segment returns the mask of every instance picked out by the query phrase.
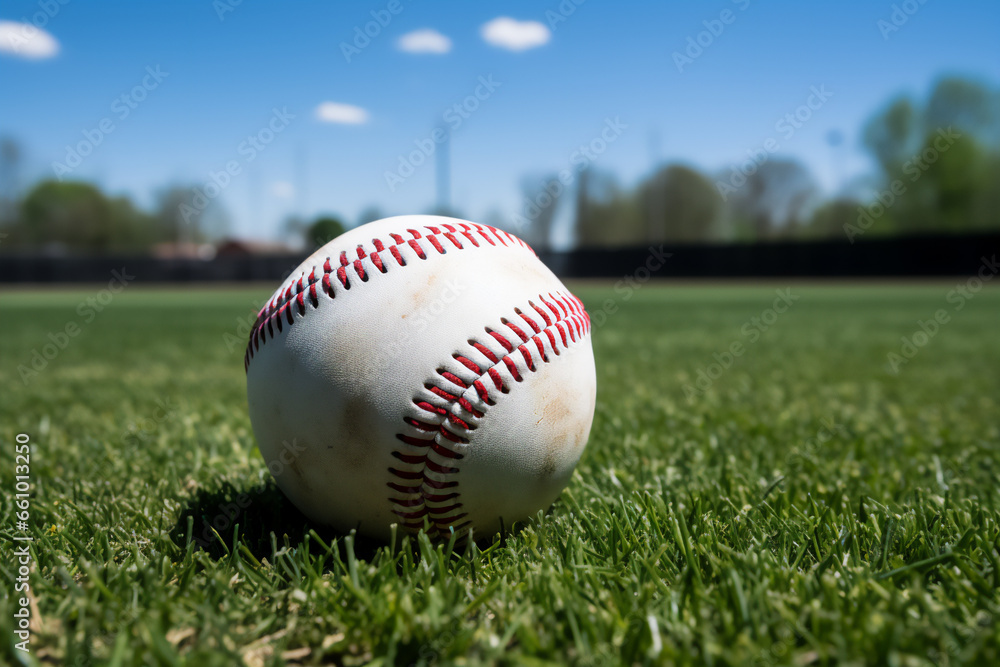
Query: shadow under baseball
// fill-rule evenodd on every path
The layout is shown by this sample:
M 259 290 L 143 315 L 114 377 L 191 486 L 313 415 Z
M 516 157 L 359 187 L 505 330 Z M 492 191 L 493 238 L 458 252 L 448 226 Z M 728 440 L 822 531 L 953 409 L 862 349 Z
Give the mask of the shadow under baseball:
M 210 489 L 200 489 L 184 506 L 170 533 L 172 541 L 181 549 L 203 550 L 214 560 L 228 559 L 238 550 L 244 559 L 243 546 L 258 562 L 266 558 L 272 565 L 276 560 L 276 553 L 286 547 L 298 550 L 305 548 L 307 535 L 312 531 L 322 542 L 312 538 L 307 543 L 311 554 L 318 556 L 326 552 L 326 547 L 336 548 L 343 563 L 348 560 L 348 534 L 323 525 L 313 523 L 292 504 L 272 480 L 268 479 L 257 486 L 247 488 L 224 482 Z M 386 543 L 355 534 L 353 552 L 355 558 L 371 562 Z M 475 542 L 481 551 L 498 542 L 501 547 L 524 527 L 521 521 L 511 527 L 507 527 L 500 533 L 489 536 L 476 537 Z M 417 536 L 400 534 L 394 552 L 398 555 L 403 548 L 413 553 L 414 562 L 421 560 L 421 551 Z M 450 550 L 453 557 L 461 558 L 468 545 L 467 536 L 458 535 Z M 442 540 L 432 540 L 436 547 Z M 330 571 L 329 564 L 323 571 Z
M 291 503 L 271 479 L 259 486 L 248 489 L 226 482 L 212 489 L 200 490 L 184 506 L 170 533 L 172 541 L 184 550 L 190 543 L 195 550 L 202 550 L 215 560 L 227 558 L 242 545 L 259 561 L 264 558 L 273 563 L 276 552 L 285 547 L 300 549 L 304 546 L 306 535 L 313 530 L 327 545 L 336 544 L 340 550 L 342 559 L 346 557 L 344 538 L 346 534 L 321 525 L 314 524 Z M 355 537 L 354 552 L 358 559 L 371 559 L 382 544 L 359 535 Z M 323 546 L 310 539 L 310 550 L 318 554 L 324 551 Z

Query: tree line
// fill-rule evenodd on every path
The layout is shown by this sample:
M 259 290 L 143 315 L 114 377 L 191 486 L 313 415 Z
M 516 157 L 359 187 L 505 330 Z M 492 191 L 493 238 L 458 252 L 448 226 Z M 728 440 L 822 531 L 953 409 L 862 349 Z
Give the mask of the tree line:
M 622 246 L 656 242 L 705 242 L 840 238 L 853 242 L 862 235 L 883 236 L 928 233 L 969 233 L 1000 228 L 1000 89 L 960 77 L 944 77 L 935 83 L 924 101 L 901 95 L 874 113 L 861 130 L 861 142 L 876 166 L 875 172 L 848 183 L 832 196 L 824 196 L 814 176 L 804 164 L 763 151 L 741 164 L 719 174 L 706 174 L 687 164 L 664 164 L 632 188 L 623 188 L 613 174 L 590 167 L 578 174 L 573 188 L 560 188 L 554 175 L 526 182 L 523 189 L 526 206 L 513 219 L 531 241 L 543 247 L 551 237 L 560 206 L 573 209 L 576 243 L 586 247 Z M 827 137 L 834 151 L 843 139 L 837 131 Z
M 707 174 L 687 164 L 663 164 L 633 187 L 624 187 L 613 174 L 588 163 L 567 185 L 555 174 L 523 180 L 524 208 L 508 218 L 495 213 L 484 222 L 511 230 L 542 249 L 550 244 L 558 219 L 568 216 L 576 245 L 587 247 L 640 245 L 652 242 L 716 242 L 838 238 L 854 241 L 859 237 L 941 232 L 957 233 L 1000 230 L 1000 89 L 958 76 L 938 79 L 924 100 L 902 95 L 891 100 L 868 119 L 861 131 L 862 145 L 876 166 L 875 172 L 843 185 L 834 195 L 826 197 L 806 165 L 764 150 L 751 151 L 750 159 L 719 174 Z M 126 197 L 108 195 L 91 182 L 43 180 L 22 194 L 18 186 L 20 147 L 8 138 L 0 142 L 0 248 L 81 252 L 144 251 L 161 242 L 201 243 L 219 238 L 229 228 L 226 214 L 218 202 L 180 214 L 194 189 L 170 186 L 158 193 L 153 210 L 144 210 Z M 313 248 L 341 232 L 346 226 L 338 216 L 322 216 L 312 221 L 287 220 L 282 230 Z M 357 225 L 383 216 L 377 208 L 369 208 L 357 219 Z M 827 137 L 834 152 L 843 138 L 833 131 Z M 458 211 L 430 211 L 462 217 Z

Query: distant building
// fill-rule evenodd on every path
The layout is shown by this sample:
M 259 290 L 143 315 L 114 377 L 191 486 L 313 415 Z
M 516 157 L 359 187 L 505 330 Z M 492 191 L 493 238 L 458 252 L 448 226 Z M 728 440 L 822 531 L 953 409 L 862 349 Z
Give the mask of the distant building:
M 184 259 L 211 260 L 216 254 L 216 249 L 212 244 L 206 243 L 182 242 L 164 242 L 155 244 L 150 249 L 153 257 L 160 259 Z
M 224 239 L 218 243 L 215 249 L 216 256 L 231 256 L 270 255 L 289 255 L 300 254 L 284 243 L 268 241 L 256 241 L 240 239 Z

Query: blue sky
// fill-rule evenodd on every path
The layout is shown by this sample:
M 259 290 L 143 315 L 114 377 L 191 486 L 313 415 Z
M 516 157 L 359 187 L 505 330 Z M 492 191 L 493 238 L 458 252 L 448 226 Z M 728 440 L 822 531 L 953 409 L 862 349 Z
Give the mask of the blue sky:
M 699 3 L 587 2 L 504 2 L 502 11 L 480 3 L 403 0 L 345 3 L 255 3 L 195 2 L 7 2 L 0 10 L 0 21 L 28 21 L 49 7 L 43 30 L 54 39 L 51 57 L 24 58 L 24 51 L 0 43 L 0 77 L 5 91 L 0 133 L 17 137 L 27 153 L 27 180 L 54 175 L 53 162 L 65 162 L 67 149 L 110 121 L 114 129 L 66 177 L 93 179 L 112 192 L 129 194 L 147 206 L 167 184 L 200 184 L 232 162 L 240 169 L 218 196 L 237 235 L 271 239 L 289 213 L 337 212 L 351 222 L 371 204 L 388 214 L 424 212 L 435 202 L 433 157 L 390 190 L 386 177 L 437 125 L 462 120 L 452 134 L 452 201 L 469 218 L 483 220 L 493 211 L 507 218 L 522 205 L 521 182 L 568 167 L 577 148 L 599 137 L 609 118 L 625 126 L 592 164 L 616 173 L 626 187 L 650 172 L 656 161 L 681 161 L 716 174 L 774 138 L 782 155 L 803 160 L 828 192 L 872 168 L 857 140 L 862 122 L 897 93 L 923 97 L 938 75 L 956 73 L 1000 84 L 1000 5 L 993 2 L 775 2 L 719 0 Z M 807 102 L 814 87 L 831 93 L 790 136 L 775 123 Z M 348 60 L 341 49 L 373 20 L 372 11 L 392 19 Z M 720 35 L 702 35 L 703 50 L 679 71 L 673 56 L 706 29 L 706 20 Z M 915 10 L 897 30 L 883 35 L 878 21 L 891 21 L 895 5 Z M 245 141 L 270 125 L 283 126 L 261 150 L 249 150 Z M 842 131 L 847 140 L 836 162 L 825 139 L 830 130 Z M 124 118 L 122 97 L 145 82 L 149 88 Z M 478 91 L 481 98 L 463 118 L 448 109 Z M 429 52 L 410 52 L 399 45 L 404 35 Z M 550 21 L 559 8 L 576 7 L 562 22 Z M 491 44 L 482 28 L 503 16 L 515 20 L 493 24 Z M 331 118 L 355 122 L 330 122 L 316 116 L 324 102 Z M 295 116 L 274 122 L 274 108 Z M 159 83 L 146 73 L 159 67 Z

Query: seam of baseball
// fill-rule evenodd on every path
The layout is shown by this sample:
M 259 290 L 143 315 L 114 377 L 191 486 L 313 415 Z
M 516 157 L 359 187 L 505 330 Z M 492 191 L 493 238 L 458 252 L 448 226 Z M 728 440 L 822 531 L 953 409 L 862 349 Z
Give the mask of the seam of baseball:
M 467 527 L 458 476 L 463 449 L 491 406 L 495 405 L 499 396 L 508 393 L 510 384 L 521 382 L 528 373 L 535 372 L 561 354 L 559 344 L 566 350 L 589 334 L 590 320 L 581 301 L 567 291 L 537 296 L 541 306 L 530 299 L 525 309 L 515 308 L 512 318 L 500 318 L 500 327 L 484 327 L 485 336 L 468 339 L 468 348 L 451 356 L 453 361 L 441 367 L 412 400 L 413 409 L 403 419 L 405 427 L 396 437 L 404 444 L 391 453 L 398 462 L 387 470 L 393 478 L 387 485 L 394 492 L 389 497 L 393 513 L 400 517 L 402 526 L 410 531 L 421 529 L 428 518 L 434 532 L 441 534 Z
M 388 273 L 387 263 L 403 267 L 407 265 L 399 247 L 410 248 L 420 260 L 426 260 L 430 255 L 421 240 L 426 241 L 437 254 L 444 255 L 450 249 L 460 250 L 490 246 L 515 246 L 534 252 L 524 241 L 509 233 L 491 226 L 457 221 L 453 223 L 420 226 L 406 229 L 401 233 L 389 233 L 390 242 L 374 237 L 369 248 L 360 243 L 355 250 L 357 259 L 348 259 L 348 250 L 341 251 L 338 265 L 334 266 L 332 257 L 327 257 L 321 268 L 314 265 L 308 273 L 303 271 L 298 279 L 277 290 L 267 305 L 260 310 L 251 331 L 244 359 L 245 371 L 249 369 L 250 362 L 269 337 L 273 339 L 282 333 L 285 320 L 290 327 L 296 322 L 293 311 L 297 310 L 299 319 L 305 316 L 307 297 L 314 309 L 319 306 L 319 290 L 332 300 L 338 291 L 351 289 L 350 270 L 362 282 L 368 282 L 371 275 Z M 365 271 L 364 262 L 367 258 L 376 271 Z M 317 276 L 317 267 L 323 272 Z

